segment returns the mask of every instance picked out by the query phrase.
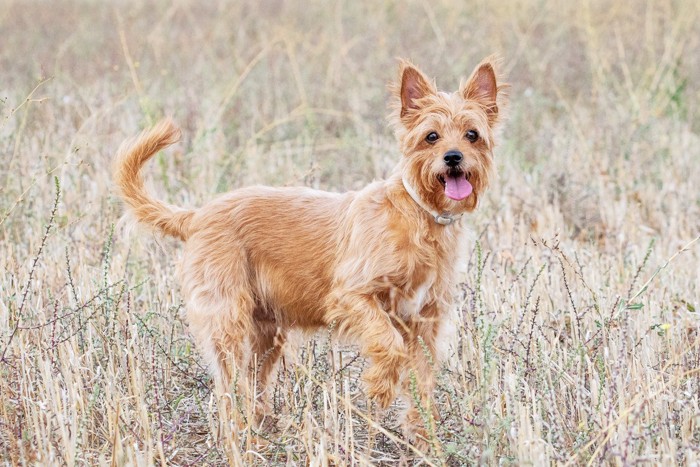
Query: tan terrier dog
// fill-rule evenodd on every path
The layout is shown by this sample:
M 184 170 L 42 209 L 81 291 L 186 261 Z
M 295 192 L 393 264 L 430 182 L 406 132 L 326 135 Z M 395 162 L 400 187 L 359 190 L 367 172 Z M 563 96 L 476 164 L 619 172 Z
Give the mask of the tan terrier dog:
M 211 371 L 220 394 L 230 391 L 237 371 L 248 374 L 257 366 L 257 388 L 265 388 L 290 329 L 312 329 L 331 326 L 360 345 L 361 353 L 372 362 L 364 376 L 368 395 L 382 407 L 388 407 L 399 392 L 408 401 L 405 423 L 406 435 L 413 440 L 425 431 L 411 393 L 409 371 L 415 372 L 420 402 L 438 415 L 432 400 L 434 381 L 431 361 L 448 320 L 465 241 L 462 215 L 473 210 L 487 186 L 493 165 L 494 128 L 499 116 L 497 97 L 499 90 L 493 60 L 485 59 L 455 94 L 438 92 L 433 82 L 407 60 L 400 63 L 400 79 L 393 89 L 397 101 L 393 123 L 403 156 L 390 178 L 372 183 L 358 192 L 333 193 L 304 188 L 245 187 L 221 196 L 198 209 L 180 209 L 151 198 L 138 172 L 152 155 L 179 140 L 180 130 L 167 119 L 120 148 L 114 177 L 124 199 L 138 220 L 185 242 L 180 274 L 190 330 Z

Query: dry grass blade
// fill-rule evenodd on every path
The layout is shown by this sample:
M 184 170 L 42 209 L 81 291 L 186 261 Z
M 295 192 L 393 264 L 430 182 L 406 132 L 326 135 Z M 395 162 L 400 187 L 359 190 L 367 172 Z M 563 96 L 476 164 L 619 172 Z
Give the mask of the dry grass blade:
M 695 2 L 563 2 L 526 0 L 479 3 L 478 8 L 455 0 L 439 2 L 199 2 L 185 0 L 166 4 L 130 2 L 4 2 L 0 16 L 0 465 L 634 465 L 697 465 L 700 461 L 700 196 L 700 114 L 696 104 L 700 95 L 700 10 Z M 454 340 L 445 343 L 444 367 L 438 366 L 433 452 L 418 452 L 401 437 L 400 402 L 381 415 L 369 408 L 360 376 L 366 363 L 354 348 L 328 339 L 327 335 L 305 336 L 288 349 L 273 388 L 271 418 L 261 428 L 245 423 L 249 414 L 238 414 L 222 426 L 209 375 L 184 322 L 175 266 L 183 253 L 179 244 L 114 228 L 123 213 L 112 190 L 111 161 L 121 141 L 163 116 L 171 116 L 183 129 L 183 143 L 156 157 L 143 173 L 161 199 L 178 206 L 196 207 L 222 191 L 257 184 L 280 186 L 303 184 L 332 191 L 354 190 L 385 176 L 401 156 L 387 123 L 389 95 L 384 85 L 395 78 L 397 56 L 435 72 L 439 89 L 452 89 L 481 57 L 502 55 L 511 97 L 496 152 L 498 178 L 466 221 L 476 234 L 463 258 L 467 266 L 455 293 Z

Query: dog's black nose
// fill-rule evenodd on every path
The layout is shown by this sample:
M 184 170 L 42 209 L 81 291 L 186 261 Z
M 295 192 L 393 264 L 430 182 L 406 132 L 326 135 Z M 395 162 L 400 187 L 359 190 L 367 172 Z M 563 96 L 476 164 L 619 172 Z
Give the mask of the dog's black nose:
M 446 165 L 450 167 L 454 167 L 458 165 L 462 161 L 463 157 L 462 153 L 456 150 L 452 150 L 445 153 L 444 158 Z

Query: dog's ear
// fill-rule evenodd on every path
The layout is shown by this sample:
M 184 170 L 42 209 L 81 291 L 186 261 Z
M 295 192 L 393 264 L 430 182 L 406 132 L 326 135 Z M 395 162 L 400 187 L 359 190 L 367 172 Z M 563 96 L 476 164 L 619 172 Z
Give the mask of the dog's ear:
M 481 105 L 486 112 L 491 125 L 497 121 L 499 109 L 497 105 L 497 99 L 498 87 L 494 65 L 492 59 L 486 59 L 476 67 L 469 79 L 461 88 L 462 96 L 467 100 L 475 101 Z
M 401 104 L 400 116 L 403 121 L 408 112 L 419 108 L 417 101 L 428 95 L 437 93 L 434 84 L 416 67 L 407 61 L 403 60 L 400 63 L 400 76 L 399 93 Z

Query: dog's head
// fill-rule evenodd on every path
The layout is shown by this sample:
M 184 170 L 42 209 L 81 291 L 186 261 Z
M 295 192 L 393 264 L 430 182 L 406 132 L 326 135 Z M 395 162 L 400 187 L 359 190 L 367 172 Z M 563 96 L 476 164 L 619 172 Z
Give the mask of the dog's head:
M 406 61 L 400 63 L 400 78 L 394 88 L 397 100 L 394 124 L 403 155 L 401 167 L 403 178 L 411 185 L 423 202 L 439 212 L 457 213 L 475 210 L 480 195 L 487 187 L 493 163 L 494 128 L 499 118 L 497 99 L 500 89 L 492 59 L 486 59 L 476 67 L 469 79 L 461 85 L 459 91 L 451 94 L 437 91 L 434 83 L 426 77 L 417 67 Z

